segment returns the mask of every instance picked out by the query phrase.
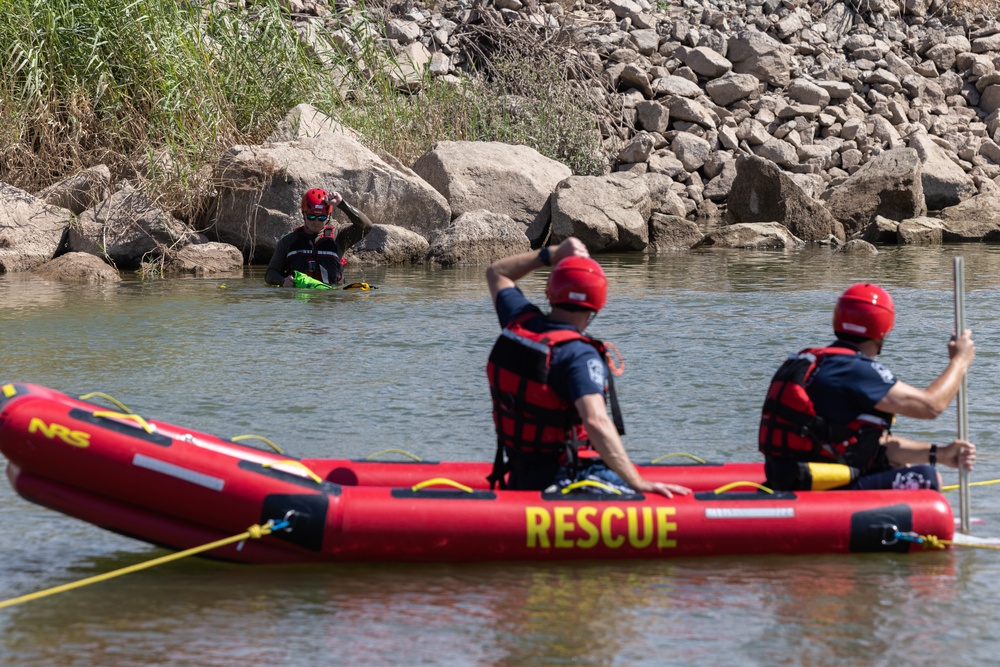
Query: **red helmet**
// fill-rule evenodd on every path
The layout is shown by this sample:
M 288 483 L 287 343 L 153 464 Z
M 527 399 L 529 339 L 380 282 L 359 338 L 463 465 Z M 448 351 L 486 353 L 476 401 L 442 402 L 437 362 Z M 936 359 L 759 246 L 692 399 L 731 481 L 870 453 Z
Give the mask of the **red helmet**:
M 324 215 L 328 215 L 332 212 L 332 207 L 327 201 L 328 194 L 324 189 L 314 188 L 307 191 L 303 196 L 301 204 L 301 209 L 304 214 Z
M 848 288 L 840 297 L 834 311 L 833 325 L 835 332 L 851 334 L 881 342 L 894 326 L 895 310 L 893 300 L 885 290 L 875 284 L 867 283 L 858 283 Z
M 546 295 L 552 306 L 575 306 L 597 312 L 603 308 L 607 299 L 607 280 L 602 268 L 596 261 L 588 257 L 572 256 L 561 260 L 550 273 L 546 289 Z

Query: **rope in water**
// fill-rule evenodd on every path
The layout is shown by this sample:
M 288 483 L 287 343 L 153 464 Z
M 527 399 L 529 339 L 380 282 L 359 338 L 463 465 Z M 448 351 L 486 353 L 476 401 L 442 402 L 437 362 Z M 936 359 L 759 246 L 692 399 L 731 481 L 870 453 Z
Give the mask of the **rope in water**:
M 237 542 L 241 542 L 250 539 L 259 539 L 277 530 L 281 530 L 290 527 L 290 522 L 282 520 L 277 522 L 269 521 L 263 525 L 253 524 L 246 532 L 203 545 L 103 574 L 0 602 L 0 608 L 4 608 L 71 590 L 163 564 L 208 551 Z

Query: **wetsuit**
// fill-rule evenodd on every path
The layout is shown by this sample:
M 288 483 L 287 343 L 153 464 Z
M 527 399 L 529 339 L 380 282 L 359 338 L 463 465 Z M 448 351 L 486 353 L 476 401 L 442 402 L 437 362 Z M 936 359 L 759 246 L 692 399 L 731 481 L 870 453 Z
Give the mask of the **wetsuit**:
M 352 224 L 336 232 L 333 227 L 325 227 L 319 234 L 311 234 L 303 227 L 297 228 L 279 240 L 268 266 L 264 282 L 273 285 L 281 285 L 285 278 L 297 270 L 329 284 L 334 284 L 340 281 L 341 277 L 340 263 L 347 250 L 366 236 L 372 227 L 371 221 L 359 210 L 342 200 L 338 206 L 347 216 Z M 309 266 L 316 266 L 312 271 Z

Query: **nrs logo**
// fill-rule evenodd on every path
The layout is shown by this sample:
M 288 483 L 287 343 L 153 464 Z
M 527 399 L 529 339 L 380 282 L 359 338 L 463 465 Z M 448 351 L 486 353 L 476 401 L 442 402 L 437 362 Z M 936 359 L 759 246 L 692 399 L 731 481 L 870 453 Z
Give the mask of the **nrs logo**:
M 56 423 L 48 424 L 38 418 L 32 418 L 28 428 L 29 433 L 40 433 L 48 439 L 58 439 L 65 443 L 75 447 L 85 448 L 89 446 L 89 440 L 90 434 L 82 431 L 72 430 L 65 426 Z

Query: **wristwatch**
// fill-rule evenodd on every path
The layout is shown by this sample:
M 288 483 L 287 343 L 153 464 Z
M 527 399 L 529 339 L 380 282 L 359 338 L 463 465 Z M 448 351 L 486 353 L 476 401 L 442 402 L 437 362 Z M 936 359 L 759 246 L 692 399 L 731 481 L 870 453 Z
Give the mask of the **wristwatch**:
M 547 245 L 540 250 L 538 254 L 538 258 L 541 263 L 546 266 L 551 266 L 550 250 Z
M 937 456 L 938 444 L 931 444 L 929 451 L 928 457 L 928 461 L 930 465 L 935 466 L 937 461 Z

